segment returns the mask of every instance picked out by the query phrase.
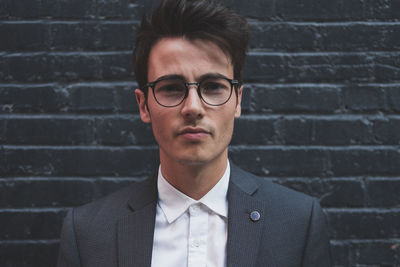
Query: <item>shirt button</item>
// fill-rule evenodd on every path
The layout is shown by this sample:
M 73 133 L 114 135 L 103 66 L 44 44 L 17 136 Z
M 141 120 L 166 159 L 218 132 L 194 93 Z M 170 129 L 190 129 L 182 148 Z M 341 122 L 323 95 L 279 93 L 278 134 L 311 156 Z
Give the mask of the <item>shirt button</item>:
M 192 215 L 196 215 L 198 213 L 199 209 L 199 207 L 195 205 L 193 205 L 189 207 L 190 213 Z
M 193 242 L 193 246 L 198 247 L 200 246 L 200 241 L 198 240 L 194 240 Z

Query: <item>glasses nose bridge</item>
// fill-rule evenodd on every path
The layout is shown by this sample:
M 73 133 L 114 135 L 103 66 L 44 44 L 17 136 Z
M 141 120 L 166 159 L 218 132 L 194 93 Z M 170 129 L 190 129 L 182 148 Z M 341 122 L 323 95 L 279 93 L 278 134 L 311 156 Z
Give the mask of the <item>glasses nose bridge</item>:
M 202 99 L 200 89 L 199 91 L 200 86 L 200 82 L 185 82 L 184 85 L 185 83 L 186 91 L 185 97 L 186 99 L 189 95 L 189 90 L 191 86 L 195 86 L 197 93 L 200 99 Z
M 189 96 L 189 90 L 191 86 L 195 86 L 196 92 L 198 97 L 200 101 L 200 102 L 205 100 L 202 99 L 202 98 L 200 90 L 200 82 L 185 82 L 186 92 L 184 99 L 185 101 Z
M 185 85 L 188 91 L 190 88 L 188 87 L 192 86 L 196 86 L 196 89 L 198 89 L 200 85 L 200 83 L 198 82 L 185 82 Z

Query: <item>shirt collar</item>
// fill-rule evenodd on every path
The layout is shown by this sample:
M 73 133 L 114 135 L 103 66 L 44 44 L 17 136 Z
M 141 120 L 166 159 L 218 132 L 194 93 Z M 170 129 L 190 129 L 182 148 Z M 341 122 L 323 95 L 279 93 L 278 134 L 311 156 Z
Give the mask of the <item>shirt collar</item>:
M 230 165 L 228 160 L 226 169 L 223 175 L 216 185 L 205 195 L 199 200 L 192 199 L 172 186 L 163 176 L 161 170 L 161 166 L 159 167 L 157 184 L 158 186 L 158 193 L 159 197 L 158 204 L 165 215 L 168 222 L 171 223 L 183 214 L 192 204 L 201 203 L 209 208 L 210 210 L 219 215 L 226 218 L 228 217 L 228 208 L 227 193 L 229 184 L 230 170 Z

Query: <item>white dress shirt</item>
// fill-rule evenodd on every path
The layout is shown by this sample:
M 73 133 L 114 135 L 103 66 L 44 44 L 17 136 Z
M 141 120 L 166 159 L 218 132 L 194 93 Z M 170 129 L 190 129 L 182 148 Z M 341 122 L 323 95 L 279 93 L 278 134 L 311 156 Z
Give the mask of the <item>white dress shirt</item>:
M 158 191 L 159 197 L 156 211 L 156 215 L 151 267 L 226 267 L 226 261 L 227 226 L 228 218 L 228 206 L 227 195 L 230 172 L 229 161 L 224 174 L 217 184 L 204 196 L 199 200 L 195 200 L 191 198 L 179 191 L 166 181 L 161 172 L 161 168 L 159 168 L 158 177 Z

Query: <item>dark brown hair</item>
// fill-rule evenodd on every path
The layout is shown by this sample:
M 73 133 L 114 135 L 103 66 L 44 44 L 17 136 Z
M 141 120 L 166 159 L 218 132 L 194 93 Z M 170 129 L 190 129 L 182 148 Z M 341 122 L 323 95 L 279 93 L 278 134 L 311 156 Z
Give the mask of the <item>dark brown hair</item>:
M 184 37 L 189 40 L 193 40 L 198 39 L 210 41 L 215 44 L 230 57 L 234 70 L 234 78 L 242 82 L 242 70 L 248 45 L 249 31 L 246 20 L 228 8 L 213 0 L 162 0 L 158 7 L 150 14 L 144 16 L 137 30 L 136 41 L 136 45 L 133 52 L 133 64 L 137 82 L 141 89 L 147 83 L 148 65 L 149 54 L 154 44 L 162 38 L 169 37 Z

